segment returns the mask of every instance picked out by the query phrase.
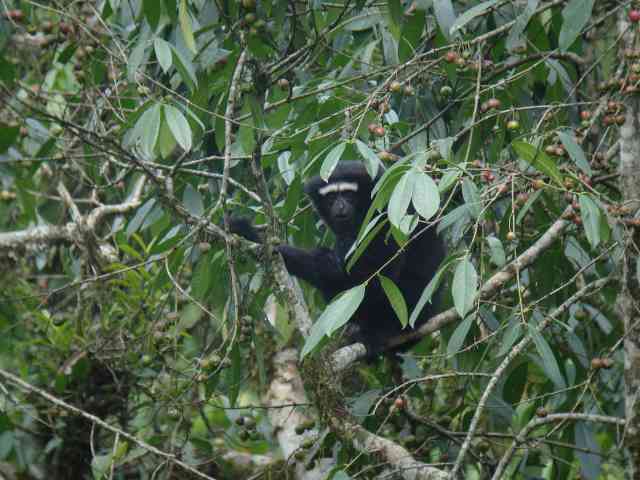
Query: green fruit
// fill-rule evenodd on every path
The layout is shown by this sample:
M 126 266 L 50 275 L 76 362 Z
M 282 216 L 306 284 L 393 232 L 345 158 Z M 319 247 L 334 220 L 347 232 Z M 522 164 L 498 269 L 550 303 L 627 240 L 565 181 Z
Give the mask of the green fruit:
M 445 85 L 440 90 L 440 95 L 443 97 L 447 98 L 451 96 L 453 92 L 453 90 L 451 86 Z

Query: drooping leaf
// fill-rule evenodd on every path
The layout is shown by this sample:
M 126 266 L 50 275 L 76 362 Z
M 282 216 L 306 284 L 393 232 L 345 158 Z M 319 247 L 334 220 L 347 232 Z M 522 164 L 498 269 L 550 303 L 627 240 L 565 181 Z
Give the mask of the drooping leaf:
M 468 208 L 469 212 L 473 215 L 474 218 L 478 218 L 481 216 L 483 207 L 482 201 L 477 187 L 473 181 L 468 178 L 465 178 L 462 184 L 462 191 L 465 204 Z
M 492 235 L 487 237 L 487 241 L 489 245 L 490 251 L 491 260 L 497 267 L 501 267 L 505 265 L 506 261 L 506 257 L 505 253 L 504 248 L 501 241 L 495 236 Z
M 451 28 L 455 21 L 456 17 L 454 9 L 451 0 L 433 0 L 433 8 L 438 25 L 447 39 L 451 39 Z
M 566 388 L 566 383 L 562 375 L 555 356 L 549 344 L 539 331 L 535 327 L 529 326 L 529 332 L 534 342 L 536 349 L 542 360 L 544 369 L 556 388 L 561 390 Z
M 599 207 L 591 198 L 590 194 L 581 194 L 579 197 L 580 211 L 586 236 L 592 248 L 596 248 L 600 242 L 601 214 Z
M 559 48 L 563 51 L 567 51 L 580 34 L 587 23 L 591 18 L 592 11 L 595 0 L 570 0 L 564 8 L 562 12 L 563 22 L 558 41 Z
M 470 8 L 464 12 L 458 17 L 454 21 L 450 28 L 450 35 L 454 35 L 457 31 L 463 27 L 469 22 L 476 17 L 483 14 L 497 3 L 497 0 L 488 0 L 481 3 Z
M 517 17 L 514 25 L 510 30 L 506 43 L 508 49 L 513 49 L 514 47 L 525 43 L 523 36 L 523 34 L 527 26 L 538 6 L 540 0 L 528 0 L 526 5 L 521 14 Z
M 309 353 L 313 351 L 323 338 L 329 336 L 338 329 L 348 322 L 363 300 L 366 287 L 364 283 L 348 290 L 332 301 L 325 309 L 321 316 L 314 324 L 305 342 L 300 355 L 301 359 L 305 358 Z
M 416 210 L 424 220 L 429 220 L 437 212 L 440 205 L 440 197 L 438 187 L 432 178 L 423 172 L 417 170 L 414 174 L 414 188 L 412 196 L 412 202 Z
M 171 45 L 166 41 L 160 38 L 154 38 L 154 49 L 156 57 L 164 73 L 168 72 L 172 65 L 172 60 Z
M 582 148 L 576 141 L 574 135 L 566 131 L 559 131 L 558 135 L 570 157 L 576 164 L 586 175 L 591 176 L 593 172 L 589 163 L 586 158 Z
M 443 276 L 447 269 L 450 262 L 444 262 L 426 287 L 423 291 L 409 319 L 409 326 L 414 327 L 416 322 L 427 302 L 430 302 L 441 283 Z
M 345 150 L 346 146 L 346 142 L 341 142 L 331 149 L 331 150 L 327 155 L 320 169 L 320 177 L 326 181 L 328 180 L 341 158 L 341 157 Z
M 450 338 L 447 347 L 447 355 L 451 357 L 455 355 L 459 352 L 463 345 L 469 331 L 473 323 L 475 317 L 471 315 L 466 318 L 456 326 L 456 328 Z
M 174 107 L 169 105 L 164 105 L 164 111 L 166 120 L 171 132 L 178 143 L 185 152 L 190 151 L 192 146 L 192 133 L 191 128 L 186 118 L 181 111 Z
M 191 19 L 189 14 L 187 2 L 186 0 L 182 0 L 179 7 L 179 18 L 180 28 L 185 44 L 190 51 L 195 54 L 197 52 L 193 30 Z
M 356 140 L 356 146 L 359 152 L 365 160 L 365 166 L 371 178 L 376 178 L 380 167 L 380 160 L 373 150 L 366 144 L 360 140 Z
M 187 184 L 184 191 L 183 196 L 183 202 L 188 212 L 192 215 L 197 217 L 201 217 L 204 213 L 204 203 L 201 195 L 196 189 L 191 186 L 191 184 Z
M 452 286 L 452 294 L 455 308 L 459 315 L 464 318 L 468 312 L 472 309 L 477 292 L 478 284 L 478 277 L 474 266 L 467 255 L 458 264 L 455 271 Z
M 406 302 L 400 290 L 392 280 L 382 275 L 378 275 L 382 286 L 385 293 L 404 329 L 408 322 L 408 311 Z
M 406 214 L 413 195 L 415 177 L 410 170 L 403 174 L 400 180 L 396 185 L 391 196 L 388 207 L 388 214 L 391 224 L 397 227 L 401 224 L 403 218 Z

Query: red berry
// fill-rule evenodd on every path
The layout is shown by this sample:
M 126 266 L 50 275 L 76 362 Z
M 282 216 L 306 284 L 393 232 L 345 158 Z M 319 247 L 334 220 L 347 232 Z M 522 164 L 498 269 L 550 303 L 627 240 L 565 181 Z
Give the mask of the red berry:
M 580 112 L 581 119 L 584 120 L 589 120 L 591 116 L 591 112 L 587 110 L 584 110 Z
M 385 135 L 385 131 L 384 127 L 380 126 L 377 126 L 374 130 L 374 134 L 379 137 L 383 137 Z
M 629 20 L 633 23 L 636 23 L 640 21 L 640 10 L 634 9 L 633 9 L 628 12 L 628 16 Z
M 450 50 L 445 55 L 445 60 L 449 63 L 455 63 L 459 56 L 458 55 L 456 51 Z
M 499 99 L 495 98 L 491 98 L 487 101 L 487 105 L 488 109 L 497 109 L 501 107 L 501 102 Z

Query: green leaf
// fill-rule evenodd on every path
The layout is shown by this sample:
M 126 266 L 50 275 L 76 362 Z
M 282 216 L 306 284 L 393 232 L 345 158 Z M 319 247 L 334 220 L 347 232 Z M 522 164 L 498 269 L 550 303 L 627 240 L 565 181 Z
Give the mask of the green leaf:
M 384 217 L 382 213 L 368 223 L 364 231 L 359 236 L 360 240 L 357 243 L 357 247 L 353 253 L 350 251 L 355 248 L 355 243 L 347 254 L 347 258 L 349 258 L 346 268 L 347 271 L 350 271 L 354 264 L 366 249 L 366 248 L 370 243 L 379 233 L 383 226 L 387 224 L 387 220 L 382 218 Z
M 192 26 L 191 19 L 189 15 L 188 8 L 186 0 L 182 0 L 179 7 L 179 19 L 180 27 L 185 44 L 194 55 L 197 51 Z
M 517 340 L 521 337 L 522 333 L 522 324 L 516 319 L 511 318 L 509 326 L 503 336 L 501 346 L 496 355 L 497 358 L 501 357 L 505 355 L 510 351 Z
M 562 390 L 566 388 L 566 383 L 562 375 L 555 356 L 551 348 L 546 340 L 534 326 L 529 325 L 528 329 L 536 347 L 537 352 L 541 356 L 544 370 L 552 381 L 557 389 Z
M 390 222 L 395 226 L 398 227 L 406 213 L 413 194 L 415 178 L 410 169 L 403 174 L 403 175 L 396 185 L 391 196 L 388 207 L 388 214 Z
M 330 336 L 335 331 L 347 323 L 356 311 L 364 297 L 366 285 L 362 284 L 348 290 L 332 301 L 326 308 L 318 320 L 314 323 L 302 349 L 300 358 L 304 359 L 309 353 L 313 351 L 323 338 Z
M 161 118 L 161 107 L 159 104 L 155 104 L 143 113 L 137 123 L 141 125 L 141 147 L 146 156 L 150 158 L 154 156 L 153 152 L 157 141 L 160 128 Z
M 506 263 L 506 257 L 505 253 L 504 248 L 500 240 L 494 236 L 488 236 L 487 241 L 489 245 L 490 251 L 491 261 L 498 267 L 503 267 Z
M 438 188 L 433 179 L 422 171 L 414 171 L 414 188 L 412 196 L 412 202 L 416 210 L 425 220 L 429 220 L 437 212 L 440 205 L 440 197 Z
M 161 13 L 161 2 L 157 0 L 143 0 L 143 8 L 144 14 L 152 30 L 156 30 L 160 19 Z
M 481 15 L 498 2 L 495 0 L 487 0 L 467 10 L 463 13 L 454 21 L 449 30 L 451 36 L 454 34 L 474 18 Z
M 522 12 L 517 18 L 515 23 L 510 31 L 506 41 L 507 48 L 510 50 L 517 46 L 525 43 L 525 39 L 523 38 L 523 34 L 528 24 L 535 12 L 539 4 L 539 0 L 528 0 L 526 6 Z
M 187 184 L 184 191 L 183 196 L 183 202 L 188 212 L 192 215 L 197 217 L 201 217 L 204 213 L 204 203 L 202 199 L 201 195 L 191 184 Z
M 458 353 L 462 347 L 469 331 L 473 323 L 474 316 L 470 316 L 461 321 L 457 326 L 448 342 L 447 349 L 447 355 L 452 357 Z
M 474 218 L 478 218 L 482 215 L 483 206 L 481 197 L 477 187 L 469 178 L 465 178 L 462 184 L 462 189 L 463 197 L 465 201 L 465 205 L 467 206 L 469 211 Z
M 425 288 L 409 319 L 409 325 L 413 328 L 418 318 L 427 302 L 431 302 L 432 297 L 437 290 L 441 282 L 444 273 L 447 269 L 450 262 L 447 262 L 442 264 L 434 276 Z
M 173 57 L 173 63 L 180 74 L 180 76 L 190 90 L 193 91 L 197 88 L 197 78 L 191 61 L 183 57 L 183 56 L 172 44 L 171 46 Z
M 366 144 L 360 140 L 356 140 L 356 146 L 359 152 L 365 160 L 365 166 L 371 178 L 376 178 L 379 170 L 380 164 L 380 160 L 374 151 Z
M 442 32 L 449 41 L 451 38 L 451 26 L 454 24 L 456 17 L 454 9 L 451 0 L 433 0 L 433 9 L 438 24 Z
M 320 169 L 320 175 L 323 180 L 328 181 L 328 180 L 340 159 L 345 150 L 346 146 L 346 142 L 341 142 L 331 149 L 331 150 L 327 155 Z
M 389 17 L 391 21 L 387 24 L 390 30 L 396 39 L 400 39 L 401 25 L 402 27 L 403 15 L 402 6 L 400 0 L 387 0 L 387 2 Z
M 593 173 L 589 163 L 586 158 L 582 148 L 576 141 L 574 135 L 566 131 L 559 131 L 558 135 L 570 157 L 583 172 L 590 177 Z
M 171 45 L 166 41 L 160 38 L 154 38 L 154 49 L 156 57 L 164 73 L 168 72 L 172 65 L 172 60 Z
M 174 107 L 169 105 L 165 105 L 164 108 L 165 117 L 168 125 L 175 139 L 184 151 L 187 152 L 191 150 L 192 144 L 192 133 L 191 128 L 186 118 L 181 111 Z
M 382 275 L 378 275 L 379 279 L 384 291 L 401 323 L 403 328 L 408 324 L 408 311 L 406 303 L 401 291 L 392 280 Z
M 567 51 L 581 33 L 586 24 L 590 20 L 594 3 L 595 0 L 570 0 L 562 11 L 563 22 L 558 41 L 559 48 L 563 51 Z
M 512 146 L 519 157 L 524 160 L 542 173 L 548 176 L 558 184 L 558 185 L 563 186 L 562 177 L 554 161 L 546 155 L 546 153 L 526 142 L 522 141 L 513 141 Z
M 455 309 L 463 319 L 473 307 L 474 301 L 477 293 L 478 279 L 476 271 L 468 256 L 465 256 L 457 265 L 452 284 L 452 293 Z
M 596 248 L 601 240 L 600 234 L 601 212 L 597 204 L 591 198 L 590 194 L 581 194 L 579 197 L 580 211 L 586 236 L 592 248 Z

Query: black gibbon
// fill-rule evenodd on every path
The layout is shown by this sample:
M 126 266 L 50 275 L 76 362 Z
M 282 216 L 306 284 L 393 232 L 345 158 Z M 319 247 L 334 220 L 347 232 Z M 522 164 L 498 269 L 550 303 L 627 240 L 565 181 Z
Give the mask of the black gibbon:
M 345 268 L 349 260 L 345 258 L 356 239 L 362 223 L 372 202 L 372 190 L 377 179 L 372 180 L 362 163 L 354 161 L 342 161 L 336 167 L 327 182 L 317 176 L 307 181 L 304 188 L 323 221 L 335 235 L 335 245 L 333 249 L 321 247 L 308 250 L 286 245 L 277 245 L 277 250 L 282 256 L 289 273 L 306 281 L 319 290 L 328 302 L 342 292 L 369 280 L 363 300 L 350 322 L 354 327 L 350 333 L 351 339 L 364 343 L 371 358 L 385 350 L 387 340 L 401 333 L 402 327 L 377 277 L 372 275 L 398 253 L 380 273 L 393 281 L 403 294 L 409 313 L 415 307 L 425 287 L 434 276 L 445 255 L 445 248 L 434 227 L 426 229 L 418 227 L 403 250 L 399 253 L 399 246 L 390 234 L 388 224 L 381 229 L 349 271 Z M 249 220 L 243 217 L 232 217 L 230 223 L 232 232 L 256 242 L 261 242 L 260 236 Z M 434 314 L 437 307 L 437 294 L 430 303 L 425 306 L 415 323 L 416 328 L 423 324 Z M 407 349 L 410 345 L 405 345 L 395 351 Z

